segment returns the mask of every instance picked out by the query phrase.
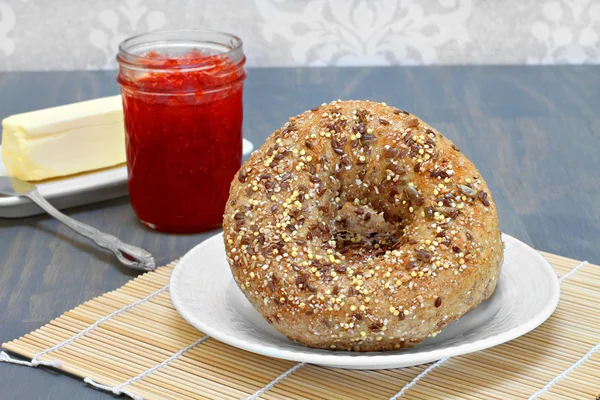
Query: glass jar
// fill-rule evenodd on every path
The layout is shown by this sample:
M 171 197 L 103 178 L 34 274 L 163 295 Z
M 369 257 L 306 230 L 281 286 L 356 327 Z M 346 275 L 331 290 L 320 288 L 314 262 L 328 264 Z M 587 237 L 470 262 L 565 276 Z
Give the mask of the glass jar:
M 121 87 L 124 112 L 129 193 L 132 206 L 142 223 L 153 229 L 170 232 L 199 232 L 220 226 L 232 179 L 241 165 L 242 153 L 242 98 L 243 84 L 246 74 L 242 42 L 237 36 L 213 31 L 158 31 L 131 37 L 120 44 L 117 58 L 119 69 L 117 80 Z

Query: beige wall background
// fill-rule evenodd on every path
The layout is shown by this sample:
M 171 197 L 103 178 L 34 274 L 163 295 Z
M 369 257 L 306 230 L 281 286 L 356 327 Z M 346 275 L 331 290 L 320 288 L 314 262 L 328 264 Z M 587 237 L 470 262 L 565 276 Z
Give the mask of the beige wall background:
M 99 0 L 0 0 L 0 70 L 44 70 L 107 69 L 117 67 L 114 59 L 119 41 L 133 34 L 155 29 L 209 28 L 235 33 L 244 39 L 249 66 L 389 65 L 472 64 L 600 64 L 600 0 L 397 0 L 198 0 Z

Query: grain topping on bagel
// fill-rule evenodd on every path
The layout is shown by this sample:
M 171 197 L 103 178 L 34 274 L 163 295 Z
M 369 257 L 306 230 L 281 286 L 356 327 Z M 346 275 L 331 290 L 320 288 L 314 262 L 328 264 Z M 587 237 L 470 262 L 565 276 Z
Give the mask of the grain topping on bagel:
M 450 140 L 412 114 L 384 103 L 338 100 L 318 107 L 292 118 L 280 129 L 276 130 L 242 167 L 232 183 L 224 221 L 224 237 L 227 255 L 236 282 L 253 305 L 277 329 L 291 339 L 313 347 L 361 351 L 384 350 L 410 346 L 438 333 L 441 329 L 487 299 L 494 292 L 502 261 L 503 248 L 494 201 L 485 182 L 475 167 Z

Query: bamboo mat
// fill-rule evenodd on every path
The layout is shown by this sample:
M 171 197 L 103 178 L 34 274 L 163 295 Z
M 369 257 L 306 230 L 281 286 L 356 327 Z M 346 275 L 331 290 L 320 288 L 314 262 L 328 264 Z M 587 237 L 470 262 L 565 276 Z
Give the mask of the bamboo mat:
M 32 360 L 34 365 L 53 365 L 60 370 L 85 379 L 86 383 L 100 389 L 128 395 L 136 399 L 259 399 L 270 400 L 293 399 L 468 399 L 597 399 L 600 392 L 600 337 L 600 270 L 597 266 L 550 254 L 542 253 L 553 265 L 559 276 L 565 276 L 561 283 L 561 301 L 554 315 L 536 330 L 515 340 L 486 350 L 425 365 L 393 370 L 364 371 L 333 369 L 270 358 L 234 348 L 208 337 L 185 322 L 171 304 L 167 287 L 173 264 L 140 276 L 118 289 L 91 300 L 64 314 L 38 330 L 3 345 L 4 349 Z M 1 361 L 14 362 L 3 352 Z

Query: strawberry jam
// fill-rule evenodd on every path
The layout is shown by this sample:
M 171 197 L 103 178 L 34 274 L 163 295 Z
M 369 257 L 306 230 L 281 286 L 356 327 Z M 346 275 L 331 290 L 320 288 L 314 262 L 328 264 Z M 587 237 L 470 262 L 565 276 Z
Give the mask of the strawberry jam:
M 198 232 L 221 226 L 230 183 L 241 164 L 242 150 L 242 100 L 243 82 L 246 75 L 241 42 L 237 37 L 211 31 L 172 31 L 150 33 L 131 38 L 121 44 L 118 59 L 120 66 L 118 81 L 121 86 L 125 121 L 128 181 L 130 200 L 135 213 L 144 224 L 156 230 L 172 232 Z

